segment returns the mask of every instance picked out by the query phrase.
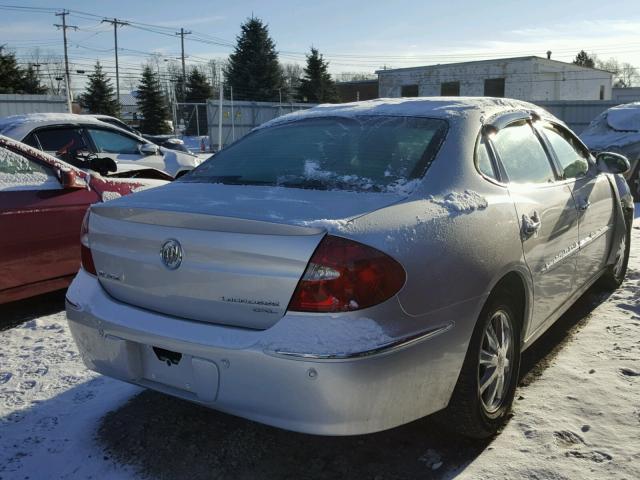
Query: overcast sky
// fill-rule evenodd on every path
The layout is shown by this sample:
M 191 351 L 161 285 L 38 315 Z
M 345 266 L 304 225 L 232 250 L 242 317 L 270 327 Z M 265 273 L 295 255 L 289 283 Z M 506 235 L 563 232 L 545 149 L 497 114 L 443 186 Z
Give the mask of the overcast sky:
M 298 0 L 242 1 L 157 0 L 153 2 L 130 0 L 91 1 L 87 0 L 38 1 L 14 0 L 0 5 L 68 9 L 149 24 L 155 32 L 128 26 L 119 29 L 119 41 L 122 69 L 134 72 L 146 60 L 145 53 L 157 52 L 170 57 L 178 57 L 180 50 L 179 37 L 171 35 L 182 27 L 195 33 L 186 37 L 185 46 L 189 62 L 202 63 L 207 59 L 224 57 L 230 53 L 241 23 L 252 14 L 266 21 L 283 62 L 302 62 L 311 44 L 319 49 L 330 62 L 332 72 L 373 72 L 383 66 L 401 67 L 511 56 L 543 55 L 550 49 L 555 59 L 570 61 L 581 48 L 605 58 L 611 57 L 640 66 L 640 6 L 638 1 L 597 0 L 565 1 L 559 0 L 474 2 L 458 0 L 438 1 L 402 0 L 398 1 L 346 0 L 303 1 Z M 14 10 L 1 7 L 0 44 L 5 44 L 23 57 L 35 46 L 45 51 L 62 52 L 62 34 L 53 25 L 61 20 L 50 11 Z M 113 56 L 113 28 L 96 18 L 72 12 L 67 23 L 79 26 L 79 31 L 69 31 L 70 58 L 80 68 L 85 68 L 99 58 L 110 68 Z

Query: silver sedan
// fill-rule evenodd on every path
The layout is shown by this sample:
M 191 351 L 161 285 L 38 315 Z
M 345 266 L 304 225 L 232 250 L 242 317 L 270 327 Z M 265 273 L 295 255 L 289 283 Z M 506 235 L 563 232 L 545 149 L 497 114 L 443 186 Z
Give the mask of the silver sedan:
M 444 409 L 445 424 L 472 438 L 493 435 L 505 421 L 516 387 L 521 354 L 593 283 L 616 289 L 626 274 L 633 204 L 622 175 L 629 162 L 619 155 L 603 153 L 596 158 L 558 119 L 530 104 L 513 100 L 482 98 L 417 98 L 318 106 L 265 124 L 172 184 L 92 207 L 82 228 L 82 267 L 66 296 L 69 324 L 87 367 L 97 372 L 280 428 L 319 434 L 348 435 L 386 430 Z

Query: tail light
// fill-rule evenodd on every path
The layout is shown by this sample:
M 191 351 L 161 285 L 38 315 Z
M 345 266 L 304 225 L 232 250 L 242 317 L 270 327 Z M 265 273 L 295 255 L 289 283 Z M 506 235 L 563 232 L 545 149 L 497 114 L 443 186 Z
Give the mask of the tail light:
M 89 237 L 89 228 L 88 230 L 89 223 L 90 211 L 88 208 L 82 222 L 80 237 L 81 247 L 81 263 L 84 270 L 89 273 L 93 275 L 97 275 L 95 266 L 90 248 Z
M 354 241 L 334 236 L 326 235 L 313 255 L 303 275 L 296 288 L 289 306 L 289 310 L 305 312 L 341 312 L 362 309 L 381 303 L 396 294 L 405 283 L 406 277 L 404 270 L 398 262 L 381 251 Z

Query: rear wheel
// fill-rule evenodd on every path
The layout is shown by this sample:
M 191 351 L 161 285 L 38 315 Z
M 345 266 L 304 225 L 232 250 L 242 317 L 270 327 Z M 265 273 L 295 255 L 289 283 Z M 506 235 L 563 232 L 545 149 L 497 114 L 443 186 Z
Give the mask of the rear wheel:
M 462 435 L 474 438 L 486 438 L 496 434 L 504 424 L 513 401 L 518 377 L 520 362 L 520 315 L 509 293 L 504 291 L 492 295 L 485 306 L 474 331 L 456 387 L 444 416 L 446 425 Z
M 626 275 L 628 264 L 630 250 L 631 232 L 631 223 L 630 219 L 627 219 L 627 227 L 624 235 L 616 247 L 616 255 L 614 263 L 608 267 L 598 282 L 599 286 L 606 290 L 616 290 L 622 283 Z

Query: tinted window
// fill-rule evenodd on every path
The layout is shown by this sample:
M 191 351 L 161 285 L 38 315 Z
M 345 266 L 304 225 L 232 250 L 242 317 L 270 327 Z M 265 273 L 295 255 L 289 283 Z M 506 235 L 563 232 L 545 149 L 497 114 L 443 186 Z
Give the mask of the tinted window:
M 575 178 L 580 177 L 586 174 L 589 168 L 588 155 L 583 149 L 581 145 L 568 133 L 552 125 L 545 125 L 544 131 L 554 151 L 563 171 L 563 178 Z
M 363 116 L 354 118 L 320 118 L 303 120 L 257 130 L 236 143 L 224 149 L 195 169 L 181 181 L 276 185 L 298 188 L 331 189 L 366 191 L 391 191 L 400 188 L 413 178 L 421 177 L 433 158 L 446 130 L 446 122 L 434 119 L 402 117 Z
M 510 181 L 518 183 L 545 183 L 555 179 L 550 162 L 539 140 L 528 123 L 510 126 L 499 131 L 493 138 L 493 143 Z
M 59 181 L 51 169 L 21 155 L 7 149 L 0 147 L 0 191 L 13 190 L 48 190 L 61 188 Z
M 493 166 L 491 161 L 485 140 L 483 136 L 477 146 L 476 153 L 476 163 L 479 170 L 481 172 L 488 177 L 496 179 L 497 178 L 495 174 Z
M 140 142 L 137 140 L 119 133 L 106 130 L 89 128 L 88 130 L 90 135 L 96 146 L 98 152 L 105 153 L 138 154 Z
M 61 154 L 73 149 L 88 150 L 87 144 L 82 133 L 82 129 L 78 128 L 51 128 L 38 130 L 36 134 L 44 151 Z

